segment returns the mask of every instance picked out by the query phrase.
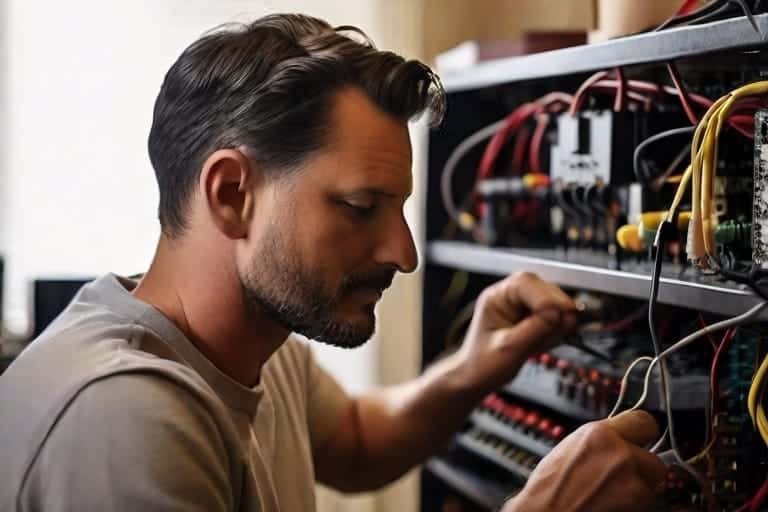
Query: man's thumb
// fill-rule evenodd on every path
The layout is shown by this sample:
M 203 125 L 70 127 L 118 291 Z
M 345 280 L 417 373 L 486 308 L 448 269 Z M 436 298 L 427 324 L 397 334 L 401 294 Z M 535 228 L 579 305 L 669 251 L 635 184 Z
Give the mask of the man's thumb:
M 636 445 L 643 446 L 648 444 L 657 440 L 659 436 L 659 429 L 656 421 L 653 416 L 646 412 L 641 410 L 626 411 L 604 421 L 625 440 Z

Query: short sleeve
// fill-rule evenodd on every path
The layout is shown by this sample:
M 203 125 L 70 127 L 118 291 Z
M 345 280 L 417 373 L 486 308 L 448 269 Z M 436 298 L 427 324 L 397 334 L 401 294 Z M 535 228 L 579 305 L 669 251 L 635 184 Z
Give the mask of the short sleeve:
M 78 394 L 55 424 L 34 463 L 22 488 L 22 510 L 43 510 L 47 512 L 148 510 L 155 511 L 232 511 L 236 502 L 232 484 L 233 472 L 232 454 L 212 413 L 194 393 L 164 377 L 147 374 L 120 374 L 92 383 Z
M 319 365 L 308 345 L 306 349 L 307 354 L 308 392 L 307 412 L 310 436 L 313 447 L 321 446 L 334 435 L 342 417 L 352 403 L 352 399 L 343 389 L 334 377 Z

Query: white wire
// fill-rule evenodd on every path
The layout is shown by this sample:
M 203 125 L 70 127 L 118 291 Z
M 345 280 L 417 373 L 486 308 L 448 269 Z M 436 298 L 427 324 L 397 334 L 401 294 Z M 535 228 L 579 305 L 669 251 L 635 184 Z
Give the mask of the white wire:
M 643 393 L 630 410 L 635 410 L 642 406 L 647 398 L 649 390 L 652 372 L 658 362 L 672 353 L 681 349 L 700 338 L 714 332 L 742 325 L 751 321 L 768 305 L 768 301 L 755 305 L 746 312 L 738 316 L 712 324 L 691 334 L 669 347 L 651 361 L 646 371 Z
M 441 193 L 444 206 L 450 217 L 461 227 L 460 213 L 454 201 L 452 188 L 453 184 L 453 175 L 458 164 L 466 155 L 470 151 L 481 142 L 491 137 L 503 127 L 505 123 L 505 118 L 491 124 L 479 130 L 468 137 L 457 146 L 450 155 L 443 169 L 441 177 Z
M 637 366 L 639 364 L 645 361 L 651 362 L 653 358 L 649 356 L 642 356 L 634 360 L 625 371 L 621 381 L 620 393 L 611 412 L 607 415 L 609 419 L 616 415 L 626 395 L 630 376 L 632 372 Z

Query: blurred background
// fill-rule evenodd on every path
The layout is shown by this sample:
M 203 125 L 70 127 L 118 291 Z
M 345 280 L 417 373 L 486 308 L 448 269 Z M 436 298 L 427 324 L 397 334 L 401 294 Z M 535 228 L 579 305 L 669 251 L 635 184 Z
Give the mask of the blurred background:
M 145 271 L 160 232 L 156 217 L 157 191 L 146 148 L 153 103 L 166 70 L 187 45 L 212 26 L 229 21 L 246 21 L 271 12 L 301 12 L 325 18 L 335 25 L 350 24 L 362 27 L 381 47 L 434 64 L 439 61 L 441 70 L 460 69 L 481 59 L 585 42 L 588 31 L 593 41 L 644 27 L 627 27 L 629 3 L 620 1 L 572 0 L 241 0 L 68 1 L 0 0 L 0 244 L 2 296 L 0 317 L 7 353 L 15 340 L 28 340 L 81 280 L 112 271 L 124 275 Z M 377 338 L 360 350 L 346 351 L 317 346 L 319 359 L 353 392 L 415 376 L 420 369 L 420 275 L 400 276 L 380 306 Z M 412 475 L 377 494 L 344 498 L 324 490 L 320 493 L 320 511 L 417 511 L 418 484 Z M 416 192 L 408 205 L 408 216 L 418 240 L 422 240 L 421 209 L 426 128 L 414 125 Z M 676 2 L 660 2 L 656 18 L 663 19 L 678 7 Z M 530 36 L 537 33 L 561 33 L 557 42 Z M 619 3 L 621 16 L 613 16 Z

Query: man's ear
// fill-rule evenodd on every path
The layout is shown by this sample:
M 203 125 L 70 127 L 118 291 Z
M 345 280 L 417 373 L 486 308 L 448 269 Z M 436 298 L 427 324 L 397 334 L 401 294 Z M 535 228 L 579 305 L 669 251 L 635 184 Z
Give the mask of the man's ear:
M 200 178 L 201 195 L 204 199 L 208 214 L 213 222 L 224 235 L 232 239 L 245 238 L 249 231 L 249 222 L 253 212 L 256 191 L 256 187 L 262 183 L 262 176 L 253 166 L 250 160 L 238 149 L 223 149 L 213 152 L 204 162 Z

